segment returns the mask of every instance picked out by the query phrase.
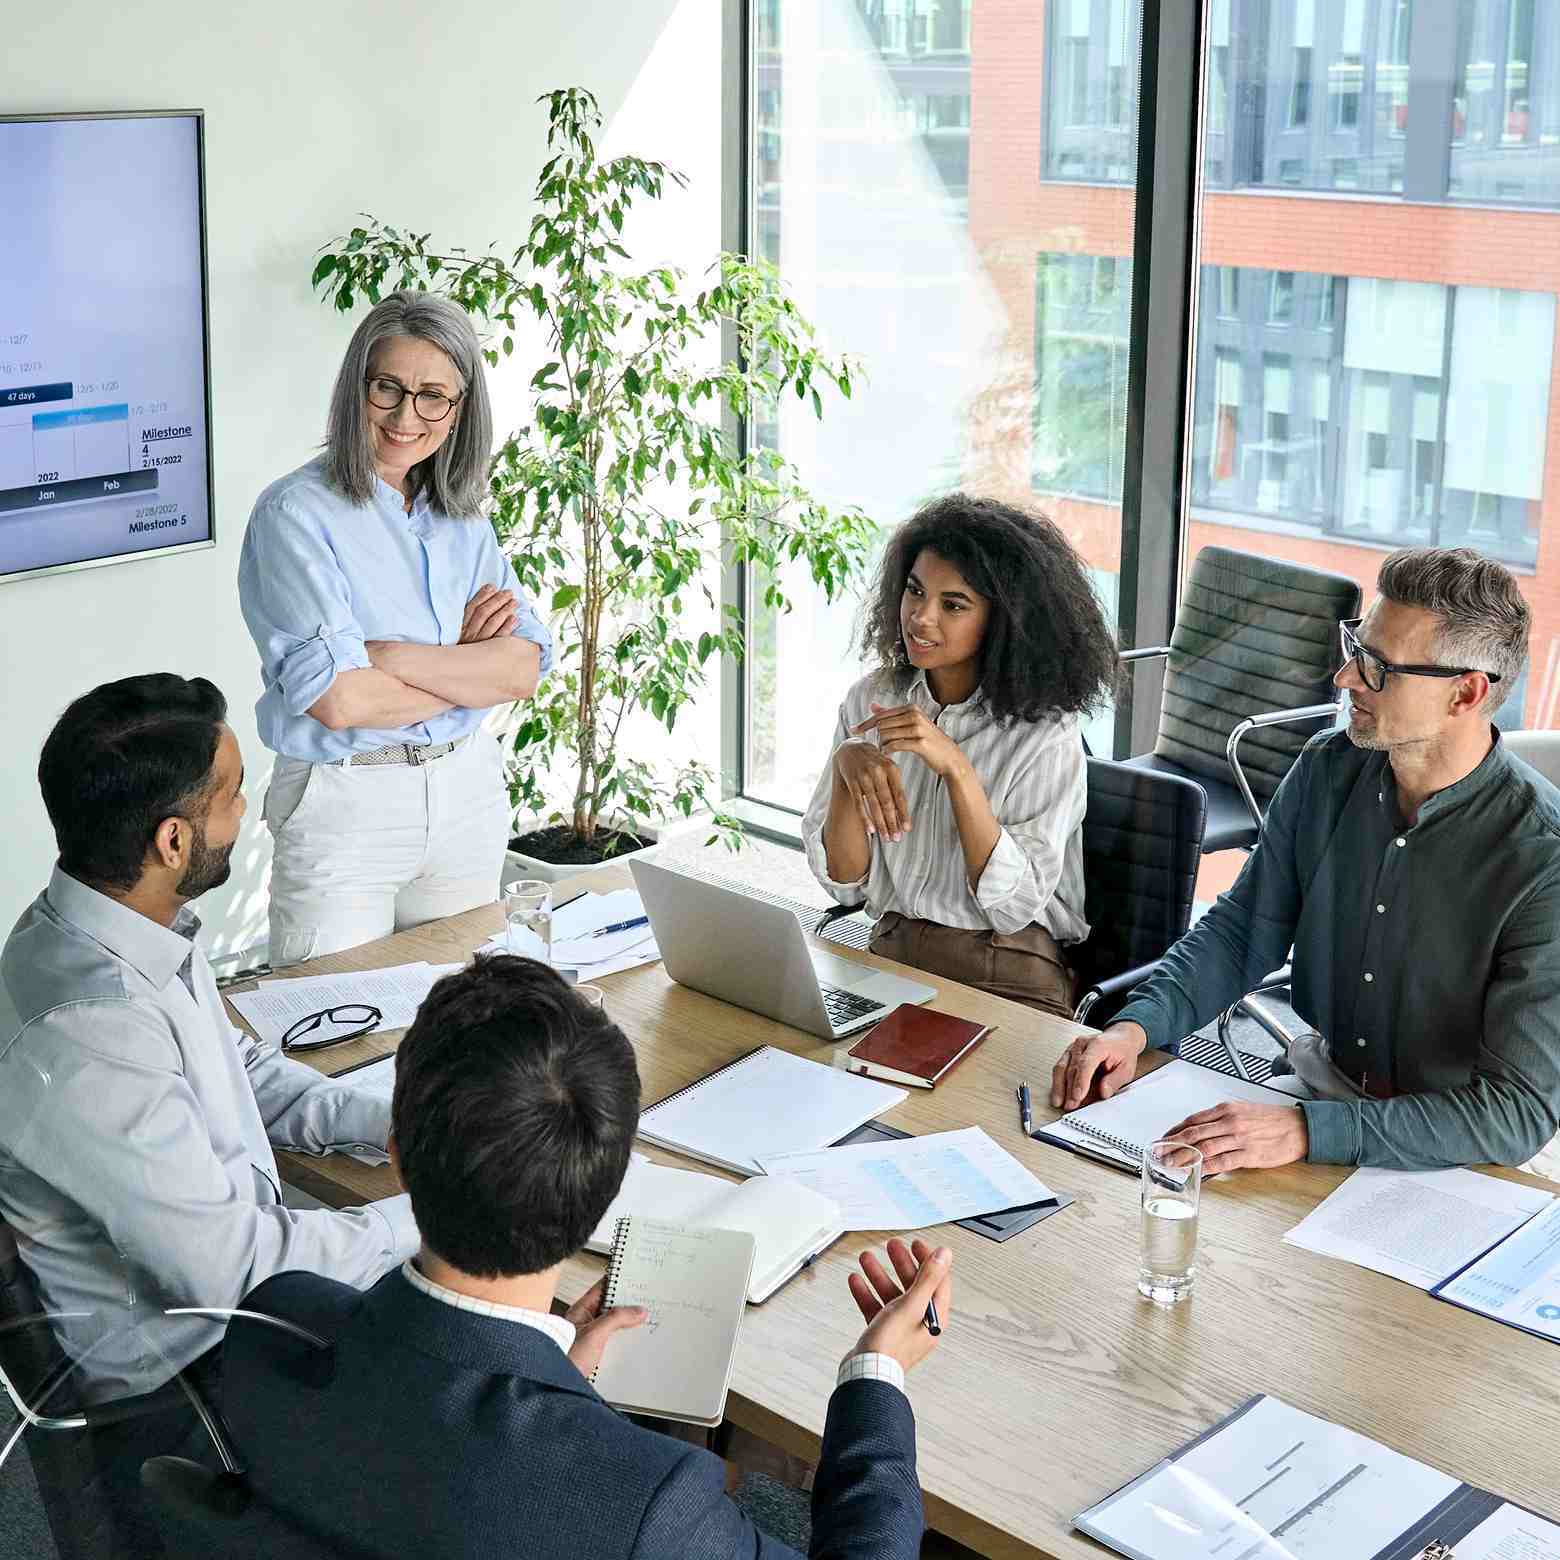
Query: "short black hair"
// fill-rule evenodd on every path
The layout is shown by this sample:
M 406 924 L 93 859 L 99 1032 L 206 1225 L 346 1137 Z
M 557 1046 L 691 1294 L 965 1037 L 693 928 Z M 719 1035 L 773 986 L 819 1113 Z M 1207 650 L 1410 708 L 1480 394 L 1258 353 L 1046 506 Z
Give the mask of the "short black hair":
M 479 955 L 470 966 L 437 982 L 398 1048 L 392 1118 L 399 1164 L 420 1233 L 433 1252 L 465 1273 L 490 1278 L 542 1272 L 580 1249 L 600 1221 L 625 1176 L 640 1106 L 640 1083 L 631 1044 L 605 1012 L 586 1003 L 549 965 L 509 955 Z
M 1081 559 L 1061 530 L 1049 519 L 997 501 L 956 493 L 929 502 L 888 539 L 864 618 L 861 649 L 898 687 L 907 687 L 913 675 L 901 638 L 900 606 L 907 579 L 920 552 L 929 548 L 953 566 L 973 589 L 990 602 L 990 610 L 981 648 L 980 680 L 984 704 L 996 720 L 1033 722 L 1095 710 L 1114 691 L 1118 650 Z
M 73 701 L 60 717 L 43 745 L 37 773 L 44 803 L 55 832 L 61 869 L 87 884 L 131 890 L 139 881 L 158 825 L 175 815 L 200 824 L 209 808 L 213 767 L 228 706 L 223 693 L 209 680 L 157 672 L 103 684 Z

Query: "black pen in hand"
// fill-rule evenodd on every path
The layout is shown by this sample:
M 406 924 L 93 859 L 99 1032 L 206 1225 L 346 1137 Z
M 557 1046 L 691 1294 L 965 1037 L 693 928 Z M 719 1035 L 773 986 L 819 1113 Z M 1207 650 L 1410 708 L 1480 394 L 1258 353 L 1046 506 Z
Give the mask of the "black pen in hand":
M 942 1331 L 934 1300 L 928 1302 L 923 1322 L 933 1338 L 939 1336 Z

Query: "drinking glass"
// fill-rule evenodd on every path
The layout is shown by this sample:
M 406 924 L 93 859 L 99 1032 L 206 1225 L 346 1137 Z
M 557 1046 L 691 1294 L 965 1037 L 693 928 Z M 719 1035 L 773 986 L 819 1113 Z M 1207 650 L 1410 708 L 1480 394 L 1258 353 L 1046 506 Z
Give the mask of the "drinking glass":
M 513 883 L 504 891 L 503 900 L 506 922 L 506 940 L 509 952 L 551 964 L 552 944 L 552 884 L 539 880 L 524 880 Z
M 1159 1141 L 1144 1147 L 1141 1164 L 1141 1245 L 1137 1288 L 1142 1295 L 1160 1304 L 1174 1304 L 1189 1295 L 1194 1278 L 1203 1155 L 1195 1147 L 1177 1141 Z

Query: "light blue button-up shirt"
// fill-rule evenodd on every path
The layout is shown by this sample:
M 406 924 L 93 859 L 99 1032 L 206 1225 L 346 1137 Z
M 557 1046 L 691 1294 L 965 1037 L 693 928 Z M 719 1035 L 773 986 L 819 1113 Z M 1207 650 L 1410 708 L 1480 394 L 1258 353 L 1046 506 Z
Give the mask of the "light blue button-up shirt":
M 331 730 L 307 713 L 343 671 L 369 667 L 365 640 L 398 640 L 438 645 L 458 643 L 466 605 L 483 583 L 516 592 L 518 618 L 512 634 L 540 645 L 542 674 L 553 664 L 552 636 L 521 593 L 488 523 L 481 517 L 449 518 L 432 510 L 421 495 L 407 514 L 403 497 L 381 480 L 370 503 L 357 506 L 328 485 L 322 456 L 270 485 L 259 497 L 248 524 L 239 567 L 240 604 L 259 653 L 265 690 L 256 706 L 260 740 L 276 754 L 312 762 L 331 762 L 397 742 L 442 743 L 463 737 L 479 725 L 486 711 L 462 706 L 405 727 Z

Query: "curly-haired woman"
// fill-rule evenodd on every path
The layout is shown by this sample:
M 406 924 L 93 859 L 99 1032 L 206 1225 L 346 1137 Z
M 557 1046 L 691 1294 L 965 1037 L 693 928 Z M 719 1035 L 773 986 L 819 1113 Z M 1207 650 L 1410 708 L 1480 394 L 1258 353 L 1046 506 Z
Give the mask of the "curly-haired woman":
M 1117 651 L 1082 561 L 1054 523 L 1003 504 L 956 494 L 926 505 L 889 539 L 864 624 L 861 647 L 877 667 L 852 687 L 841 706 L 835 746 L 804 819 L 803 840 L 814 875 L 836 901 L 864 905 L 875 918 L 872 952 L 1064 1016 L 1071 1012 L 1073 980 L 1062 949 L 1086 936 L 1081 836 L 1087 776 L 1078 718 L 1110 694 Z

